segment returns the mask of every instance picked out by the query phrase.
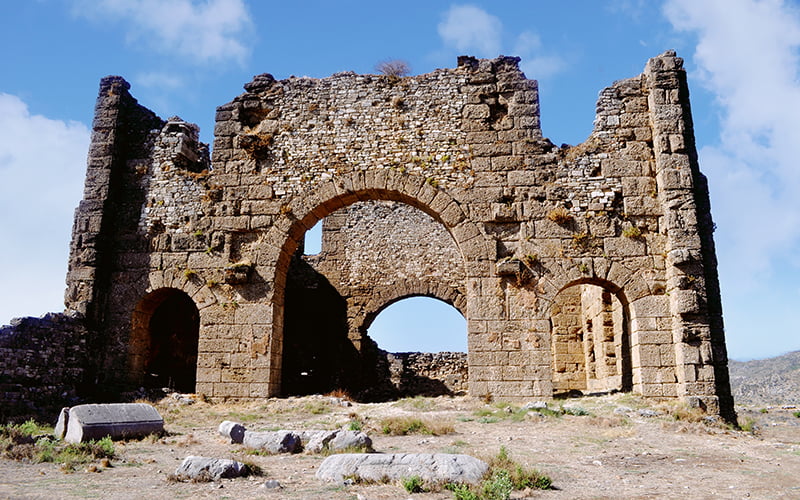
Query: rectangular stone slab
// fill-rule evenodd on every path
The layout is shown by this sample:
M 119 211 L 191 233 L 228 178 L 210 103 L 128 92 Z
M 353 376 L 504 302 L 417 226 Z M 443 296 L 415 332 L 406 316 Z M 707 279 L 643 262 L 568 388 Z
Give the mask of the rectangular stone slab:
M 153 406 L 143 403 L 114 403 L 110 404 L 89 404 L 72 407 L 66 414 L 66 418 L 64 440 L 68 442 L 77 443 L 100 439 L 109 435 L 112 439 L 136 438 L 163 431 L 163 419 Z

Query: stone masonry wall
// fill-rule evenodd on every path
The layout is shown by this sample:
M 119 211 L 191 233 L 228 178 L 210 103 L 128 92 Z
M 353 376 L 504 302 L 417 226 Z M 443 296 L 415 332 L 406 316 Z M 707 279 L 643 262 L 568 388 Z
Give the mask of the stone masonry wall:
M 77 315 L 49 314 L 41 318 L 19 318 L 0 329 L 0 357 L 3 361 L 0 365 L 0 422 L 5 422 L 12 418 L 20 421 L 33 417 L 47 422 L 64 406 L 69 406 L 92 387 L 86 387 L 87 344 L 88 332 L 81 318 Z
M 354 297 L 376 297 L 374 311 L 403 294 L 428 294 L 454 304 L 467 316 L 470 394 L 505 399 L 544 397 L 554 394 L 552 306 L 560 291 L 577 284 L 594 284 L 618 299 L 627 332 L 618 355 L 629 368 L 632 391 L 657 399 L 681 398 L 714 413 L 732 414 L 707 187 L 696 160 L 685 72 L 673 51 L 649 60 L 642 75 L 617 82 L 600 93 L 593 134 L 581 145 L 557 147 L 540 135 L 537 84 L 519 71 L 517 58 L 499 57 L 490 61 L 461 56 L 457 67 L 405 78 L 344 73 L 322 79 L 294 78 L 279 81 L 264 73 L 245 85 L 246 92 L 217 109 L 214 146 L 209 169 L 204 145 L 198 143 L 189 124 L 162 120 L 137 105 L 123 79 L 112 77 L 102 81 L 84 199 L 76 215 L 67 298 L 67 308 L 85 312 L 97 332 L 98 371 L 109 383 L 132 384 L 142 375 L 128 370 L 132 314 L 138 303 L 165 287 L 191 296 L 200 316 L 196 390 L 216 398 L 254 398 L 280 394 L 285 343 L 299 323 L 283 319 L 292 298 L 312 295 L 286 291 L 293 259 L 306 231 L 319 221 L 359 202 L 399 202 L 425 213 L 453 239 L 447 263 L 458 253 L 460 266 L 430 262 L 438 284 L 422 289 L 419 276 L 398 278 L 399 269 L 364 255 L 386 253 L 390 247 L 342 248 L 329 283 L 336 292 L 353 276 L 343 269 L 372 269 L 361 294 L 328 294 L 333 315 L 344 302 L 350 348 L 356 373 L 364 360 L 354 318 L 366 317 L 372 306 Z M 372 216 L 362 212 L 338 220 L 339 227 L 360 231 Z M 402 215 L 395 231 L 403 242 L 415 239 L 413 223 Z M 326 274 L 322 256 L 315 263 Z
M 323 220 L 322 247 L 318 255 L 304 257 L 330 281 L 348 302 L 348 321 L 351 338 L 359 342 L 374 318 L 387 306 L 400 299 L 416 295 L 436 297 L 463 311 L 465 304 L 465 276 L 463 260 L 454 240 L 441 223 L 422 211 L 404 203 L 390 201 L 358 202 L 333 213 Z

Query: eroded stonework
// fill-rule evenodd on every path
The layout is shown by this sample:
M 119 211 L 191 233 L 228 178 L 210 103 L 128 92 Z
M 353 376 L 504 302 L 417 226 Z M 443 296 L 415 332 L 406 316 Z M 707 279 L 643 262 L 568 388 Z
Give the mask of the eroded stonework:
M 557 147 L 541 135 L 537 84 L 519 71 L 517 58 L 459 58 L 458 67 L 404 78 L 343 73 L 322 79 L 255 77 L 240 96 L 217 109 L 213 153 L 197 140 L 197 128 L 174 117 L 165 122 L 132 99 L 127 82 L 118 77 L 103 78 L 97 103 L 84 197 L 76 214 L 66 294 L 67 309 L 85 315 L 88 328 L 86 376 L 110 386 L 137 387 L 151 380 L 182 384 L 214 398 L 252 398 L 337 389 L 366 394 L 378 381 L 392 380 L 391 363 L 366 335 L 368 325 L 384 307 L 407 296 L 426 295 L 453 304 L 467 319 L 468 392 L 473 395 L 516 400 L 573 392 L 626 390 L 657 399 L 680 398 L 714 413 L 732 414 L 708 190 L 697 163 L 683 60 L 668 52 L 647 62 L 643 75 L 617 82 L 600 93 L 593 133 L 581 145 Z M 302 256 L 304 233 L 324 218 L 323 249 L 317 256 Z M 195 361 L 185 344 L 196 345 L 196 371 L 169 372 L 170 358 L 182 367 Z M 429 374 L 463 385 L 459 369 Z

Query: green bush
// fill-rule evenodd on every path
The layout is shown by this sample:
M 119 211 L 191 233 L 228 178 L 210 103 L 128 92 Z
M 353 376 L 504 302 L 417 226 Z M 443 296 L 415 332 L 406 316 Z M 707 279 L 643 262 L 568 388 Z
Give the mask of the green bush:
M 469 485 L 458 483 L 450 483 L 445 485 L 445 489 L 451 491 L 454 495 L 455 500 L 480 500 L 479 496 L 473 491 Z
M 511 459 L 506 448 L 502 446 L 497 455 L 489 459 L 489 467 L 488 478 L 476 486 L 461 484 L 449 484 L 444 487 L 453 493 L 456 500 L 506 500 L 510 498 L 512 491 L 528 489 L 550 489 L 553 481 L 547 476 L 534 469 L 528 469 Z
M 402 484 L 405 490 L 409 493 L 421 493 L 425 491 L 423 481 L 421 477 L 416 475 L 402 479 Z
M 428 419 L 424 420 L 414 417 L 389 417 L 384 419 L 380 422 L 382 433 L 390 435 L 425 434 L 436 435 L 443 435 L 452 433 L 454 430 L 454 424 L 440 420 Z
M 486 500 L 508 500 L 514 488 L 509 472 L 504 469 L 498 469 L 493 472 L 489 479 L 483 482 L 481 488 L 482 497 Z

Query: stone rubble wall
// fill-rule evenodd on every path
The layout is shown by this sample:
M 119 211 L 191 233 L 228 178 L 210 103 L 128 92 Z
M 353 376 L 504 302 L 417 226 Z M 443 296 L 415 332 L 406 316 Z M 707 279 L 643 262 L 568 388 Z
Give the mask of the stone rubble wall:
M 323 220 L 321 252 L 317 255 L 303 257 L 331 282 L 348 302 L 348 322 L 352 339 L 360 339 L 379 312 L 392 303 L 406 297 L 418 295 L 438 297 L 463 311 L 465 274 L 463 258 L 452 237 L 442 225 L 427 214 L 407 204 L 391 201 L 358 202 L 331 214 Z
M 88 333 L 81 316 L 51 313 L 39 318 L 28 317 L 14 319 L 11 325 L 0 327 L 0 380 L 0 422 L 4 423 L 10 418 L 21 420 L 34 417 L 41 421 L 49 421 L 64 406 L 69 406 L 75 402 L 85 383 L 87 356 L 86 348 Z
M 468 390 L 468 366 L 466 353 L 454 352 L 423 353 L 415 352 L 404 352 L 402 353 L 386 353 L 391 375 L 391 382 L 401 396 L 414 396 L 419 395 L 428 396 L 466 394 Z

